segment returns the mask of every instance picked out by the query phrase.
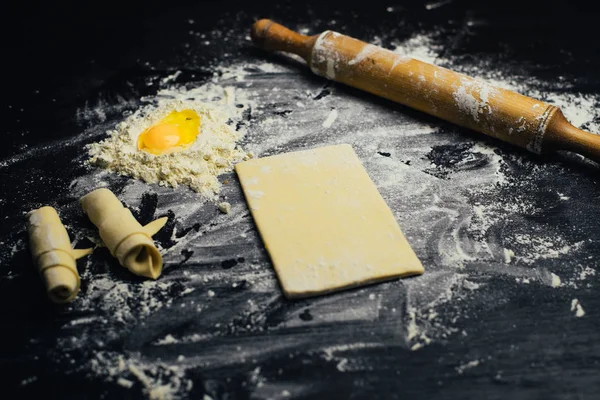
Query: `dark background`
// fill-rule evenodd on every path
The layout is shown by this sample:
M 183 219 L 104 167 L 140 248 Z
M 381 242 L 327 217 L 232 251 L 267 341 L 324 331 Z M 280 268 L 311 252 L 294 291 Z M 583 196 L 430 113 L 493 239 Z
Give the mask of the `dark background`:
M 593 2 L 581 1 L 450 1 L 430 10 L 423 1 L 349 3 L 345 2 L 259 2 L 235 1 L 207 2 L 194 1 L 148 2 L 1 2 L 1 34 L 0 156 L 1 160 L 44 142 L 74 135 L 81 130 L 73 111 L 102 91 L 107 98 L 127 90 L 123 81 L 139 82 L 150 75 L 164 75 L 177 70 L 208 71 L 216 58 L 226 62 L 260 54 L 253 47 L 237 45 L 232 53 L 226 46 L 211 46 L 196 52 L 181 46 L 190 28 L 181 21 L 193 17 L 196 31 L 237 30 L 248 27 L 258 18 L 271 18 L 289 26 L 306 25 L 315 33 L 327 29 L 328 20 L 337 19 L 347 34 L 364 39 L 398 26 L 404 32 L 436 26 L 448 33 L 446 52 L 463 57 L 485 56 L 546 80 L 559 79 L 571 80 L 582 94 L 600 92 L 600 44 L 598 32 L 600 17 Z M 600 399 L 600 319 L 596 310 L 600 309 L 600 297 L 593 288 L 580 295 L 588 314 L 585 320 L 561 317 L 555 310 L 557 299 L 538 289 L 511 289 L 510 298 L 497 297 L 498 307 L 490 306 L 472 327 L 470 337 L 450 344 L 436 344 L 414 353 L 391 349 L 374 350 L 370 355 L 382 368 L 342 375 L 329 365 L 313 357 L 308 350 L 292 363 L 294 369 L 284 374 L 288 382 L 303 378 L 320 382 L 306 398 L 317 396 L 339 398 L 432 398 Z M 126 393 L 81 374 L 64 375 L 40 348 L 31 348 L 29 339 L 66 316 L 37 298 L 27 301 L 20 286 L 0 280 L 0 381 L 7 392 L 58 398 L 125 398 L 138 398 L 140 392 Z M 597 171 L 565 164 L 565 168 L 580 185 L 584 208 L 565 217 L 571 224 L 597 225 Z M 22 226 L 22 184 L 28 174 L 1 172 L 3 234 Z M 194 382 L 218 382 L 216 388 L 199 384 L 191 396 L 201 398 L 205 393 L 217 398 L 252 398 L 252 391 L 239 383 L 226 383 L 225 376 L 236 376 L 239 370 L 205 371 L 198 367 Z M 31 174 L 50 174 L 50 183 L 39 182 L 39 203 L 66 188 L 73 172 L 72 166 L 63 168 L 59 160 L 46 159 L 31 165 Z M 471 374 L 457 375 L 454 370 L 455 360 L 473 351 L 494 354 L 494 363 Z M 0 265 L 0 272 L 30 266 L 23 251 L 8 265 Z M 34 373 L 41 378 L 33 385 L 23 387 L 18 383 Z M 272 358 L 270 370 L 287 365 L 286 358 Z M 524 154 L 527 163 L 558 162 Z M 152 91 L 139 84 L 136 97 Z M 590 250 L 586 256 L 599 257 L 598 248 Z M 386 13 L 387 6 L 394 6 L 399 12 Z M 598 229 L 588 228 L 586 234 L 600 233 Z M 586 201 L 594 211 L 586 215 Z M 560 301 L 565 304 L 571 298 L 567 294 Z

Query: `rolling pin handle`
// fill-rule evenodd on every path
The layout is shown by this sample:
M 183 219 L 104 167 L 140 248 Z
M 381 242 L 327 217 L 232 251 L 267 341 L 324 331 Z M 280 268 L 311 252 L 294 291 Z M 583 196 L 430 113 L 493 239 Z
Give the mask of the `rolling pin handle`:
M 312 48 L 317 36 L 310 37 L 300 34 L 289 29 L 268 19 L 261 19 L 253 24 L 251 31 L 251 39 L 261 49 L 269 51 L 282 51 L 296 54 L 300 56 L 308 62 Z
M 257 21 L 252 25 L 250 34 L 252 40 L 258 47 L 262 49 L 269 50 L 269 47 L 267 41 L 269 28 L 275 23 L 268 19 L 262 19 Z
M 565 150 L 580 154 L 595 162 L 600 164 L 600 135 L 584 131 L 572 125 L 564 116 L 564 115 L 559 109 L 547 128 L 546 139 L 550 151 Z

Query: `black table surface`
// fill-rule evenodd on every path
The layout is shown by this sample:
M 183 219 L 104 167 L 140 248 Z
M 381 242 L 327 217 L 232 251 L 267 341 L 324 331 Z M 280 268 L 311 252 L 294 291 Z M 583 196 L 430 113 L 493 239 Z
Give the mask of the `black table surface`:
M 72 180 L 89 172 L 81 163 L 84 144 L 101 139 L 103 130 L 123 119 L 123 111 L 136 109 L 142 96 L 155 94 L 158 85 L 148 85 L 181 70 L 176 83 L 198 85 L 211 76 L 216 66 L 264 60 L 277 64 L 282 61 L 258 50 L 246 39 L 250 25 L 258 18 L 271 18 L 295 29 L 305 28 L 314 33 L 330 28 L 368 41 L 379 37 L 384 47 L 415 32 L 436 32 L 436 44 L 455 67 L 479 59 L 510 74 L 545 82 L 571 82 L 559 90 L 563 94 L 581 93 L 600 102 L 600 43 L 597 32 L 600 15 L 585 1 L 428 1 L 382 2 L 312 2 L 63 2 L 59 5 L 12 2 L 2 3 L 2 72 L 0 171 L 1 204 L 0 255 L 0 380 L 4 399 L 25 395 L 75 399 L 149 397 L 160 384 L 171 386 L 174 398 L 221 399 L 270 398 L 397 398 L 600 399 L 600 274 L 596 274 L 600 264 L 600 192 L 597 165 L 569 155 L 537 156 L 380 100 L 298 70 L 298 78 L 314 89 L 324 87 L 343 98 L 360 97 L 365 109 L 396 113 L 398 117 L 438 127 L 426 144 L 395 142 L 379 154 L 385 157 L 411 153 L 415 161 L 405 163 L 408 172 L 428 176 L 442 200 L 439 206 L 473 215 L 478 204 L 528 203 L 477 237 L 445 227 L 443 217 L 429 221 L 432 231 L 421 232 L 400 216 L 402 228 L 425 243 L 415 247 L 430 277 L 453 275 L 457 270 L 445 264 L 439 243 L 453 236 L 459 243 L 497 243 L 522 231 L 541 235 L 558 231 L 564 243 L 579 243 L 577 249 L 519 264 L 470 257 L 457 275 L 479 288 L 430 308 L 437 313 L 430 326 L 432 338 L 411 334 L 410 285 L 401 280 L 312 299 L 289 301 L 282 297 L 270 264 L 246 210 L 249 240 L 210 247 L 198 240 L 166 257 L 165 273 L 151 290 L 117 265 L 103 249 L 96 252 L 89 263 L 79 263 L 83 287 L 77 301 L 65 307 L 49 304 L 29 257 L 23 213 L 47 203 L 64 213 L 71 236 L 79 225 L 91 229 L 70 193 Z M 453 175 L 460 164 L 472 175 L 489 160 L 472 147 L 492 149 L 502 160 L 501 167 L 510 184 L 494 185 L 475 196 L 463 193 Z M 156 237 L 168 254 L 174 225 L 181 232 L 236 229 L 209 204 L 205 216 L 185 226 L 172 211 L 167 233 Z M 167 189 L 150 186 L 135 210 L 143 221 L 177 204 L 178 199 L 169 197 Z M 92 282 L 100 276 L 120 284 L 131 294 L 121 309 L 102 306 L 111 288 L 92 299 Z M 95 119 L 80 116 L 88 104 L 106 104 L 107 114 Z M 113 176 L 109 187 L 120 195 L 131 182 L 128 178 Z M 563 278 L 563 285 L 555 289 L 549 283 L 550 270 Z M 237 186 L 227 190 L 235 204 L 244 205 Z M 576 298 L 586 313 L 578 318 L 570 307 Z M 456 162 L 465 152 L 482 163 Z M 72 143 L 67 140 L 83 132 L 97 132 Z M 193 304 L 202 304 L 202 313 L 189 312 Z M 217 272 L 223 281 L 201 279 Z M 522 243 L 524 252 L 537 250 Z M 267 74 L 261 80 L 281 79 Z

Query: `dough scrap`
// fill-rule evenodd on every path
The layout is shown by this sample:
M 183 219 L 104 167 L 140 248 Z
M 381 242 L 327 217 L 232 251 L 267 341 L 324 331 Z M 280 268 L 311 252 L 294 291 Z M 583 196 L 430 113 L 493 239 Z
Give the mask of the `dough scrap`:
M 68 234 L 55 209 L 49 206 L 45 206 L 27 213 L 27 227 L 31 254 L 34 262 L 44 282 L 50 300 L 58 304 L 70 302 L 75 298 L 80 288 L 80 278 L 76 266 L 76 260 L 91 253 L 93 249 L 72 249 L 71 243 Z
M 128 209 L 124 207 L 118 198 L 109 189 L 101 188 L 89 193 L 81 198 L 80 202 L 85 212 L 93 223 L 98 227 L 100 236 L 112 255 L 117 258 L 121 265 L 137 275 L 155 279 L 159 277 L 162 271 L 162 258 L 151 237 L 167 223 L 168 217 L 160 218 L 144 226 L 139 223 Z
M 289 298 L 307 297 L 381 281 L 423 273 L 423 267 L 402 233 L 391 211 L 379 193 L 350 145 L 343 144 L 251 160 L 237 164 L 235 168 L 238 175 L 249 207 L 274 266 L 285 295 Z

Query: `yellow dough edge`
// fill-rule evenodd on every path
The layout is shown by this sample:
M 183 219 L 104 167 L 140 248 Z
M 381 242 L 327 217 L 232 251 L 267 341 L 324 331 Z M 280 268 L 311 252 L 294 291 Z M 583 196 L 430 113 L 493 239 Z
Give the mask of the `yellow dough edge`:
M 285 296 L 291 299 L 314 296 L 388 280 L 422 274 L 424 268 L 400 229 L 395 217 L 350 145 L 342 144 L 260 158 L 240 163 L 235 166 L 248 206 L 272 261 Z
M 81 198 L 80 202 L 86 214 L 99 230 L 99 235 L 113 256 L 117 258 L 120 264 L 136 275 L 156 279 L 161 275 L 163 265 L 162 258 L 151 237 L 161 229 L 168 222 L 166 217 L 158 219 L 145 226 L 141 225 L 110 190 L 102 188 L 93 191 Z

